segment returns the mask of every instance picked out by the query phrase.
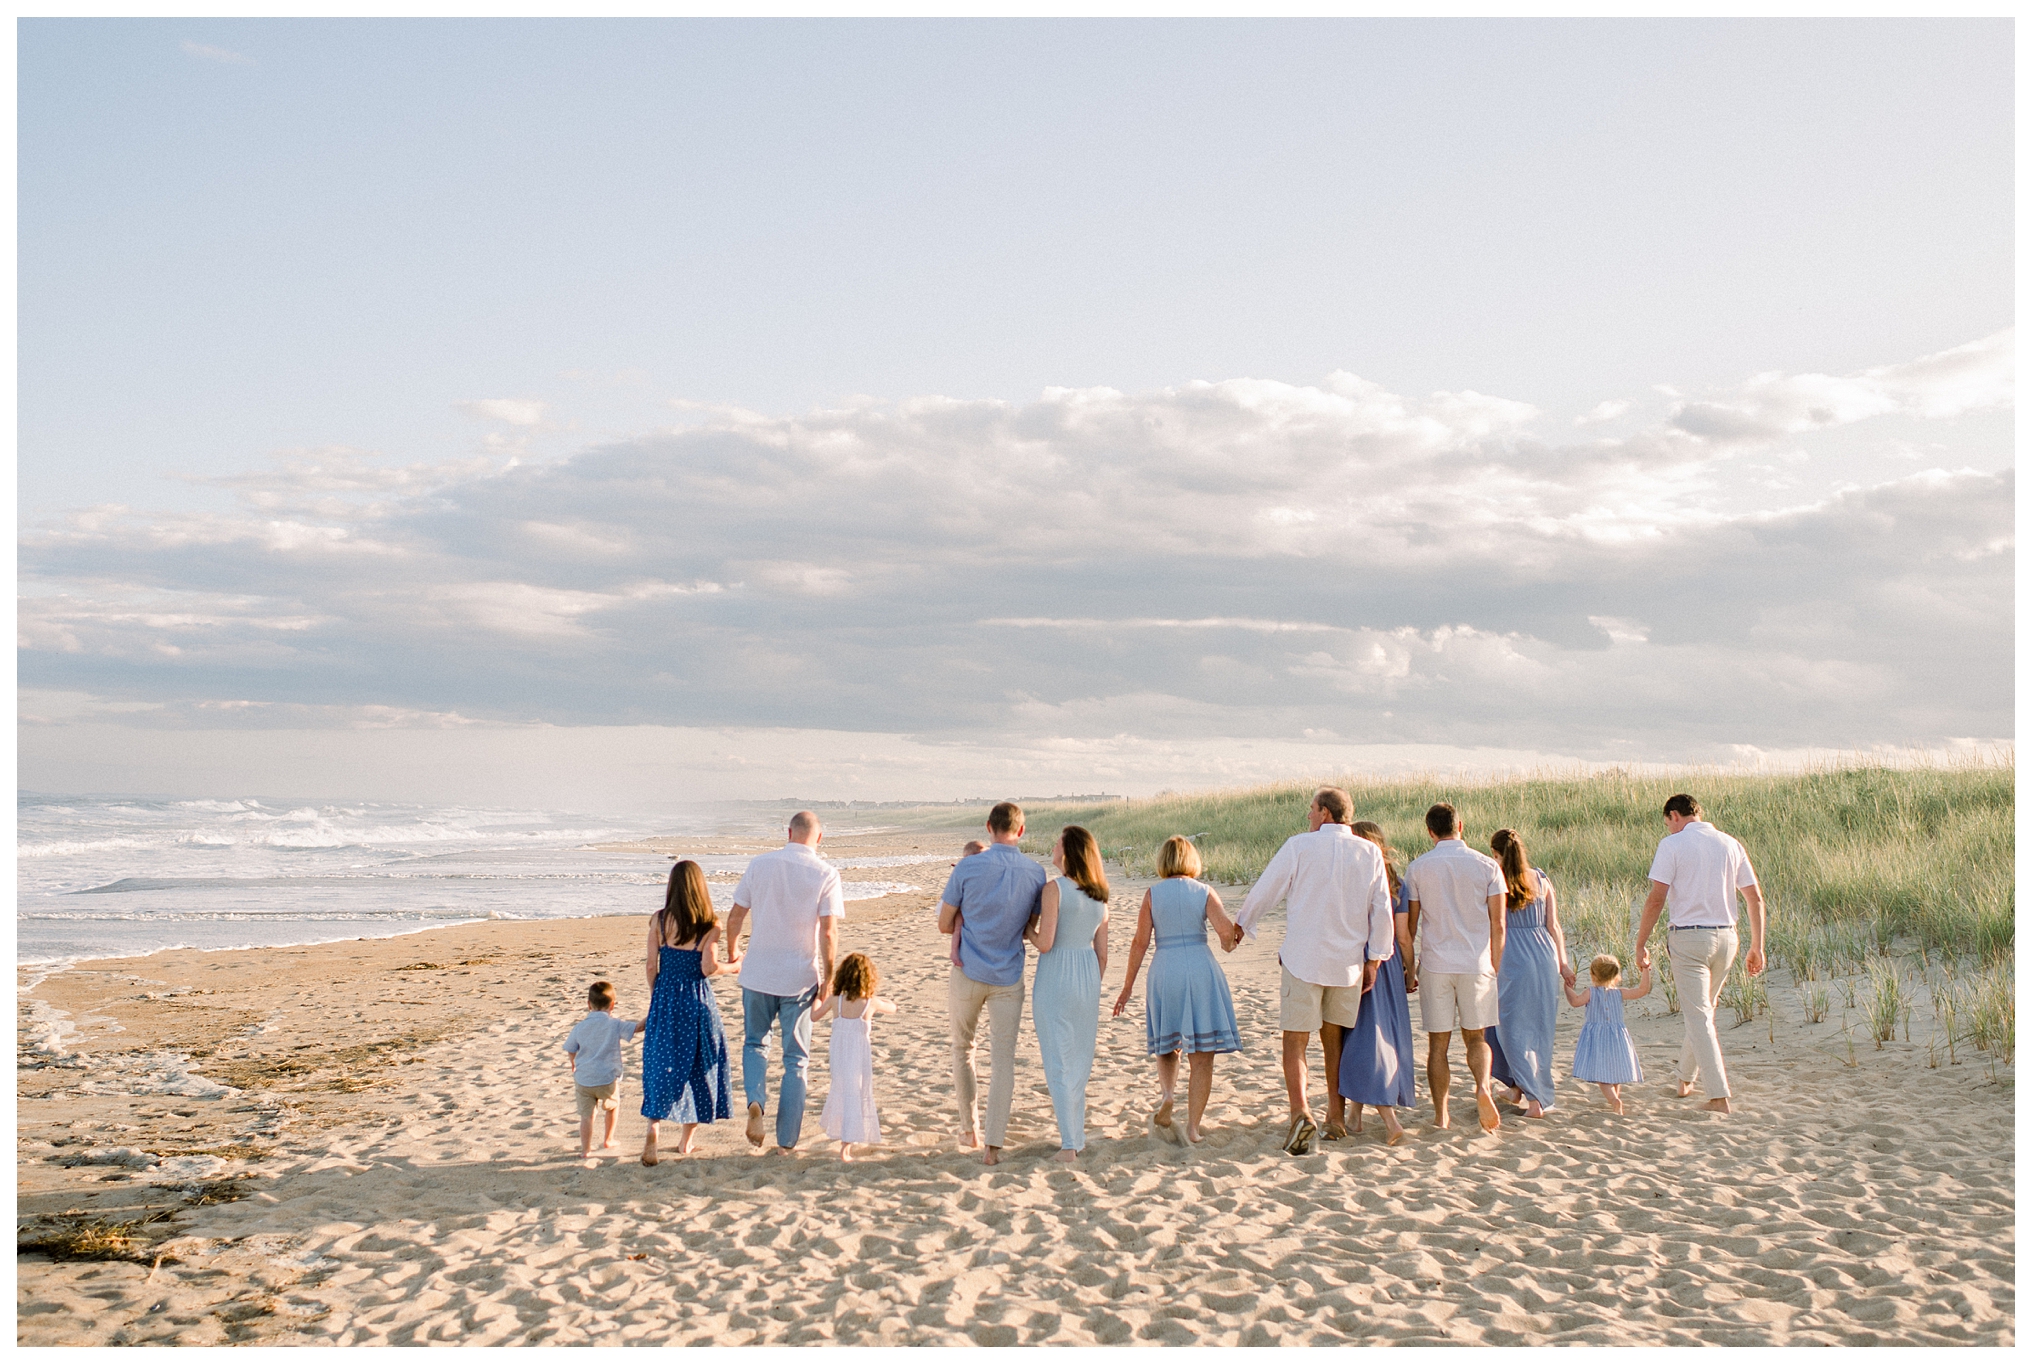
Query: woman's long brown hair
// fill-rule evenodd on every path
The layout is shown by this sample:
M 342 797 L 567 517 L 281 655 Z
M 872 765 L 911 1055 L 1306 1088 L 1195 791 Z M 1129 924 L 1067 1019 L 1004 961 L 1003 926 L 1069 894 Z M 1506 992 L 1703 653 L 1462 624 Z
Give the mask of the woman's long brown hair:
M 1507 887 L 1506 906 L 1512 910 L 1519 909 L 1535 901 L 1540 894 L 1536 877 L 1532 875 L 1524 846 L 1516 831 L 1504 827 L 1491 836 L 1491 849 L 1497 856 Z
M 1380 825 L 1372 821 L 1362 820 L 1350 825 L 1351 832 L 1374 843 L 1382 852 L 1391 895 L 1393 902 L 1398 898 L 1402 884 L 1401 877 L 1396 865 L 1394 851 L 1388 843 L 1386 834 Z
M 1065 826 L 1060 835 L 1067 875 L 1089 897 L 1105 905 L 1110 897 L 1111 891 L 1104 873 L 1097 843 L 1093 835 L 1081 826 Z
M 658 941 L 673 946 L 696 942 L 718 923 L 702 869 L 697 862 L 687 859 L 677 862 L 671 869 L 663 908 L 657 914 Z

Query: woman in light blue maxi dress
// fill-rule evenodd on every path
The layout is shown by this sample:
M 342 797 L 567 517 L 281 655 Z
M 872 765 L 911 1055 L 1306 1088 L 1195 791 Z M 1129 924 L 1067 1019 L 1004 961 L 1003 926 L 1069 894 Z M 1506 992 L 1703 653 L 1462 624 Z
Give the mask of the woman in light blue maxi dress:
M 1157 868 L 1162 879 L 1145 893 L 1122 990 L 1112 1010 L 1119 1017 L 1128 1005 L 1146 950 L 1155 945 L 1146 995 L 1146 1035 L 1149 1054 L 1156 1059 L 1161 1096 L 1151 1122 L 1156 1135 L 1174 1144 L 1200 1143 L 1200 1121 L 1211 1092 L 1214 1055 L 1242 1049 L 1229 983 L 1207 942 L 1209 925 L 1217 931 L 1227 951 L 1240 937 L 1216 893 L 1196 878 L 1202 868 L 1200 856 L 1189 840 L 1175 835 L 1160 850 Z M 1179 1055 L 1188 1057 L 1187 1121 L 1182 1134 L 1172 1117 Z
M 1107 957 L 1107 883 L 1102 875 L 1098 850 L 1090 833 L 1075 825 L 1062 832 L 1051 857 L 1055 865 L 1070 873 L 1047 884 L 1041 895 L 1040 912 L 1024 936 L 1040 950 L 1032 988 L 1032 1017 L 1061 1140 L 1060 1161 L 1074 1161 L 1085 1146 L 1086 1089 L 1096 1053 L 1101 985 Z
M 1556 1106 L 1553 1048 L 1562 984 L 1572 978 L 1551 881 L 1542 871 L 1530 867 L 1522 841 L 1514 830 L 1501 829 L 1490 840 L 1508 885 L 1505 944 L 1498 976 L 1498 1026 L 1484 1030 L 1484 1039 L 1491 1051 L 1491 1079 L 1511 1087 L 1511 1101 L 1524 1103 L 1527 1117 L 1539 1118 Z
M 1361 998 L 1356 1023 L 1344 1033 L 1338 1082 L 1341 1096 L 1352 1105 L 1352 1132 L 1361 1133 L 1364 1105 L 1375 1107 L 1385 1125 L 1385 1144 L 1397 1145 L 1406 1135 L 1394 1110 L 1415 1105 L 1416 1044 L 1410 1016 L 1404 961 L 1410 942 L 1408 926 L 1408 894 L 1397 871 L 1384 829 L 1373 821 L 1359 821 L 1350 827 L 1356 835 L 1374 842 L 1383 852 L 1393 900 L 1394 951 L 1379 964 L 1372 987 Z

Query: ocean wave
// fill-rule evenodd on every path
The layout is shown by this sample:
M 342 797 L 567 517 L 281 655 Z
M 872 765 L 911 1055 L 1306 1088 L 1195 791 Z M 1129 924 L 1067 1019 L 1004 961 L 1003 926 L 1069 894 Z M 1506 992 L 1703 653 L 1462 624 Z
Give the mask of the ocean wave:
M 891 894 L 917 892 L 920 888 L 909 883 L 891 882 L 855 882 L 843 881 L 841 887 L 844 901 L 854 901 L 878 898 Z

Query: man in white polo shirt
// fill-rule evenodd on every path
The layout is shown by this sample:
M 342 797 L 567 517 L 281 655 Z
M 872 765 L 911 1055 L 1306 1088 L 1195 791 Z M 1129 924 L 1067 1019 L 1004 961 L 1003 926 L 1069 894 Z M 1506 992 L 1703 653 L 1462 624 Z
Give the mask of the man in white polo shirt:
M 764 1145 L 768 1034 L 773 1025 L 781 1028 L 784 1068 L 776 1125 L 777 1150 L 787 1155 L 798 1145 L 806 1104 L 813 1007 L 829 992 L 837 943 L 837 926 L 844 912 L 839 872 L 818 854 L 823 828 L 814 812 L 800 811 L 791 818 L 784 848 L 753 858 L 736 888 L 725 935 L 729 957 L 736 951 L 744 922 L 753 915 L 752 938 L 739 970 L 744 1015 L 743 1084 L 748 1107 L 747 1138 L 754 1146 Z
M 1663 815 L 1671 831 L 1659 844 L 1649 875 L 1652 885 L 1638 926 L 1636 960 L 1641 969 L 1652 965 L 1648 942 L 1662 910 L 1669 909 L 1668 954 L 1684 1021 L 1685 1036 L 1678 1068 L 1678 1096 L 1689 1097 L 1697 1080 L 1709 1098 L 1708 1110 L 1730 1113 L 1730 1093 L 1713 1015 L 1739 945 L 1735 903 L 1739 892 L 1748 911 L 1752 943 L 1744 962 L 1748 975 L 1756 976 L 1764 970 L 1764 906 L 1754 871 L 1742 844 L 1701 818 L 1701 805 L 1690 795 L 1679 792 L 1666 801 Z
M 1288 838 L 1252 888 L 1236 920 L 1231 948 L 1282 898 L 1287 906 L 1286 930 L 1281 950 L 1280 1026 L 1283 1033 L 1282 1059 L 1291 1119 L 1283 1149 L 1296 1156 L 1309 1153 L 1317 1130 L 1310 1117 L 1307 1090 L 1307 1050 L 1312 1032 L 1320 1032 L 1327 1067 L 1329 1140 L 1346 1136 L 1338 1082 L 1343 1030 L 1357 1024 L 1361 995 L 1373 986 L 1378 965 L 1395 951 L 1389 884 L 1379 848 L 1351 833 L 1352 803 L 1346 791 L 1325 787 L 1316 793 L 1307 814 L 1311 831 Z
M 1498 862 L 1466 846 L 1464 828 L 1453 805 L 1438 802 L 1428 810 L 1425 823 L 1435 847 L 1411 863 L 1404 876 L 1408 901 L 1408 929 L 1416 959 L 1405 962 L 1407 979 L 1415 979 L 1422 1025 L 1428 1036 L 1428 1076 L 1437 1128 L 1449 1128 L 1450 1038 L 1456 1026 L 1462 1032 L 1480 1124 L 1490 1132 L 1501 1126 L 1490 1085 L 1491 1056 L 1482 1031 L 1498 1022 L 1497 978 L 1504 945 L 1507 886 Z

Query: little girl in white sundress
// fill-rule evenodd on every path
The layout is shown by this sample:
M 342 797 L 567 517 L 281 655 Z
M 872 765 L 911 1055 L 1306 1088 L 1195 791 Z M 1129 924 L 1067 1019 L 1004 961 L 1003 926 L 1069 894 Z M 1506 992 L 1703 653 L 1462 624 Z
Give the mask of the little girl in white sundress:
M 840 1142 L 840 1160 L 851 1161 L 854 1144 L 875 1145 L 882 1143 L 873 1083 L 871 1024 L 872 1014 L 896 1012 L 894 1002 L 877 996 L 878 972 L 866 954 L 850 953 L 837 965 L 830 995 L 812 1014 L 814 1021 L 833 1018 L 830 1046 L 830 1089 L 822 1115 L 822 1127 L 828 1137 Z

